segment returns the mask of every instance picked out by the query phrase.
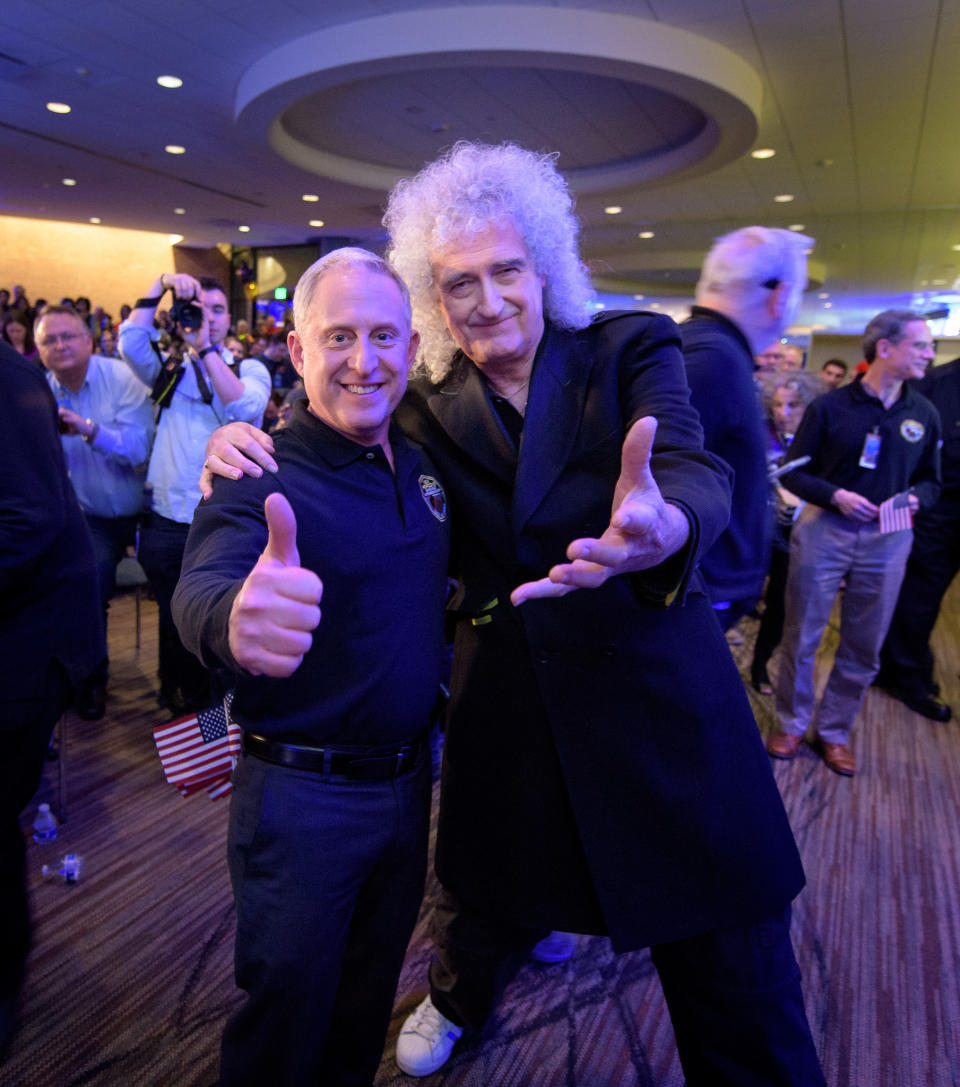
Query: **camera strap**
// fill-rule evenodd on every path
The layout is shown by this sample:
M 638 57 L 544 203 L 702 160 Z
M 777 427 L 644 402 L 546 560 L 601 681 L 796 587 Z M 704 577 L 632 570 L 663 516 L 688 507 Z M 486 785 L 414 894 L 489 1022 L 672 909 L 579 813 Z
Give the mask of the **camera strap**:
M 170 406 L 174 393 L 185 373 L 185 365 L 181 363 L 174 368 L 162 368 L 155 381 L 150 397 L 157 406 L 157 423 L 163 410 Z M 207 381 L 202 368 L 196 357 L 192 353 L 188 357 L 193 368 L 198 390 L 203 402 L 208 405 L 213 405 L 213 393 Z M 228 365 L 232 372 L 239 378 L 241 361 L 236 359 Z

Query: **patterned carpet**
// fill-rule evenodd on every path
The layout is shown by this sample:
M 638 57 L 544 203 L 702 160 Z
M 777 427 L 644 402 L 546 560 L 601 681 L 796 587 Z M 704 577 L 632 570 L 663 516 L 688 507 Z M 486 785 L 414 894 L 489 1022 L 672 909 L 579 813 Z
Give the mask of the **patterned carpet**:
M 1 1087 L 211 1086 L 217 1080 L 217 1047 L 223 1020 L 238 1001 L 231 972 L 233 916 L 223 855 L 227 805 L 198 796 L 184 802 L 162 779 L 149 731 L 161 721 L 151 697 L 155 649 L 155 610 L 144 604 L 144 645 L 133 648 L 133 600 L 115 601 L 111 614 L 113 677 L 107 719 L 94 725 L 70 718 L 67 724 L 69 815 L 56 846 L 29 846 L 37 930 L 17 1041 L 0 1074 Z M 773 767 L 805 860 L 809 883 L 794 907 L 794 942 L 804 975 L 808 1012 L 830 1087 L 946 1087 L 960 1082 L 960 727 L 931 724 L 872 689 L 853 735 L 860 770 L 853 780 L 838 778 L 806 747 L 795 762 Z M 427 1087 L 681 1087 L 683 1080 L 656 975 L 646 952 L 614 957 L 606 940 L 583 937 L 572 960 L 559 966 L 527 965 L 512 983 L 496 1017 L 479 1037 L 459 1047 L 446 1069 L 421 1082 Z M 407 957 L 377 1087 L 409 1085 L 392 1060 L 398 1024 L 422 996 L 430 951 L 424 926 L 434 888 L 432 883 Z M 957 586 L 935 637 L 944 696 L 960 708 L 960 590 Z M 69 850 L 85 856 L 86 879 L 75 887 L 40 881 L 39 867 Z M 745 619 L 734 654 L 745 667 L 757 624 Z M 772 727 L 772 699 L 749 693 L 762 732 Z M 56 764 L 50 763 L 38 800 L 56 800 Z M 820 663 L 830 660 L 829 636 Z

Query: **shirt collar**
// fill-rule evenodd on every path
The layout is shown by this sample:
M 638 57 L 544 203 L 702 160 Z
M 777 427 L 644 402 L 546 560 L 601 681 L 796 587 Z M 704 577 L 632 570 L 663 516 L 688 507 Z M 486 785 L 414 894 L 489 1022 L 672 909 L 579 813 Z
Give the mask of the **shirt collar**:
M 385 460 L 385 456 L 381 447 L 365 446 L 353 441 L 331 427 L 309 411 L 307 398 L 302 398 L 294 403 L 292 413 L 287 428 L 309 447 L 334 467 L 343 467 L 365 457 L 368 452 L 375 451 Z M 391 418 L 388 438 L 396 462 L 406 450 L 405 440 Z
M 691 308 L 691 315 L 683 324 L 699 319 L 711 320 L 719 325 L 725 326 L 728 331 L 737 338 L 752 359 L 754 354 L 752 347 L 740 327 L 728 317 L 712 308 L 693 304 Z

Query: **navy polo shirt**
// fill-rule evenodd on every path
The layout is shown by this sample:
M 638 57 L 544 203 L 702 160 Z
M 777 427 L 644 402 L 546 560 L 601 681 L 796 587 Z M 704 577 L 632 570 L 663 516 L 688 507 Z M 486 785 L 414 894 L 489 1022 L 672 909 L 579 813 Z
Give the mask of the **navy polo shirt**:
M 888 408 L 863 386 L 860 376 L 854 382 L 820 396 L 808 406 L 790 448 L 790 460 L 809 455 L 811 459 L 807 465 L 782 477 L 782 486 L 804 499 L 825 508 L 832 508 L 831 497 L 837 489 L 852 490 L 878 505 L 900 491 L 913 490 L 923 510 L 934 504 L 940 491 L 939 458 L 940 422 L 934 406 L 906 383 L 898 399 Z M 859 466 L 866 436 L 875 429 L 882 440 L 875 469 Z
M 426 455 L 391 425 L 390 437 L 395 473 L 380 447 L 362 447 L 339 434 L 309 412 L 305 401 L 297 403 L 289 426 L 274 437 L 278 474 L 216 481 L 212 499 L 198 507 L 189 537 L 174 609 L 188 648 L 201 649 L 204 661 L 235 672 L 234 716 L 245 729 L 288 743 L 366 747 L 400 743 L 420 737 L 428 723 L 442 680 L 444 608 L 450 528 L 444 492 Z M 316 572 L 323 582 L 322 615 L 309 652 L 292 676 L 284 679 L 250 676 L 239 669 L 229 652 L 227 622 L 234 597 L 267 542 L 264 499 L 275 490 L 287 495 L 297 520 L 297 542 L 301 565 Z

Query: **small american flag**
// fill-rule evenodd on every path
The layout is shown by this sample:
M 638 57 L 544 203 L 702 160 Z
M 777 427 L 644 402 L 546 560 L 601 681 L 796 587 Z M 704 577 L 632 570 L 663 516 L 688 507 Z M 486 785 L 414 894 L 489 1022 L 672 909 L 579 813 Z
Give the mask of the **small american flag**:
M 879 532 L 883 534 L 913 528 L 913 518 L 909 503 L 909 492 L 902 492 L 893 496 L 881 504 L 879 508 Z
M 152 730 L 167 781 L 177 787 L 182 796 L 188 796 L 205 788 L 212 800 L 230 792 L 232 770 L 241 748 L 242 731 L 231 718 L 229 711 L 233 693 L 229 691 L 222 703 Z

